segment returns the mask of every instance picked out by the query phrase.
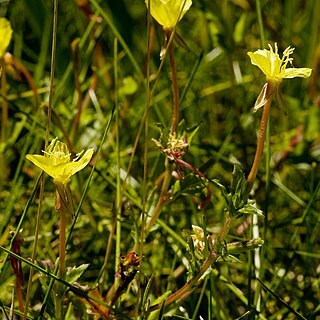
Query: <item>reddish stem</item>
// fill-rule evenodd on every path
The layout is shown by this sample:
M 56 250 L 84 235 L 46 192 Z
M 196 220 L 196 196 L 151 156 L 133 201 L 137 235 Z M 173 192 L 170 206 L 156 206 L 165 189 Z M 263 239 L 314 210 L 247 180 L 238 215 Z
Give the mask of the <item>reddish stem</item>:
M 260 133 L 259 131 L 257 146 L 255 155 L 252 167 L 247 179 L 248 188 L 248 193 L 250 192 L 258 171 L 261 158 L 263 151 L 267 128 L 271 103 L 272 98 L 270 97 L 267 101 L 263 109 L 263 111 L 260 126 Z
M 172 134 L 177 131 L 177 127 L 179 122 L 179 90 L 178 83 L 177 74 L 174 56 L 174 46 L 172 42 L 171 42 L 168 47 L 169 55 L 170 66 L 172 79 L 173 91 L 173 113 L 170 132 Z M 166 34 L 166 39 L 168 42 L 170 38 L 172 33 L 172 29 L 165 30 Z

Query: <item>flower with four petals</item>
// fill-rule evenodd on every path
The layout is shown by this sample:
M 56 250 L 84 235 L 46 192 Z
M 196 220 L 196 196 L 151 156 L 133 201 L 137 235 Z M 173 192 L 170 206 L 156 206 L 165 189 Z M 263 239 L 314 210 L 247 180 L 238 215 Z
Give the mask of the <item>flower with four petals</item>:
M 294 48 L 288 47 L 284 50 L 281 60 L 278 51 L 277 42 L 276 42 L 274 51 L 272 47 L 269 43 L 269 50 L 267 49 L 262 50 L 260 49 L 254 52 L 248 52 L 248 54 L 251 59 L 251 64 L 258 66 L 266 76 L 267 83 L 264 86 L 256 102 L 254 107 L 254 111 L 265 105 L 268 100 L 273 98 L 274 94 L 279 95 L 278 89 L 283 79 L 287 79 L 291 78 L 300 77 L 306 78 L 311 75 L 312 69 L 308 68 L 287 68 L 287 64 L 289 63 L 292 65 L 293 58 L 290 57 L 294 50 Z
M 69 151 L 67 145 L 57 140 L 57 138 L 51 142 L 46 151 L 44 151 L 44 155 L 33 155 L 29 154 L 25 157 L 30 161 L 44 171 L 53 178 L 55 183 L 61 183 L 65 186 L 70 180 L 71 176 L 84 168 L 90 161 L 92 157 L 93 153 L 93 148 L 89 149 L 82 155 L 83 152 L 79 153 L 75 159 L 71 160 Z

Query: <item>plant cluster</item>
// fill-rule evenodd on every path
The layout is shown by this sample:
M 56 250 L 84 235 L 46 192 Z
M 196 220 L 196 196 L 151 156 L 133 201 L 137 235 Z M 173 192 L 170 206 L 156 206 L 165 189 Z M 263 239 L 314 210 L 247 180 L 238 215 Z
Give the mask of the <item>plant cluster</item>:
M 260 1 L 213 1 L 169 0 L 121 1 L 107 5 L 98 0 L 53 1 L 52 7 L 43 0 L 38 6 L 31 1 L 1 4 L 0 8 L 9 18 L 0 17 L 1 130 L 0 135 L 0 194 L 2 201 L 0 213 L 0 303 L 3 319 L 222 319 L 315 319 L 319 313 L 319 274 L 317 232 L 320 221 L 316 214 L 319 204 L 319 138 L 317 97 L 319 58 L 317 19 L 313 20 L 313 40 L 308 61 L 314 68 L 296 68 L 293 63 L 294 48 L 284 43 L 274 30 L 269 16 L 264 16 Z M 292 80 L 292 91 L 289 80 L 284 92 L 289 92 L 283 99 L 280 89 L 283 79 L 310 78 L 304 82 Z M 262 73 L 263 81 L 254 82 L 255 69 L 249 67 L 247 56 Z M 298 115 L 291 116 L 295 112 L 304 115 L 306 124 L 302 131 Z M 273 44 L 265 48 L 264 34 L 268 31 Z M 303 48 L 304 39 L 297 31 L 297 47 Z M 258 37 L 263 48 L 246 54 L 247 48 L 257 48 Z M 281 12 L 281 4 L 273 4 L 272 11 Z M 245 35 L 249 24 L 255 36 Z M 35 31 L 27 38 L 25 27 Z M 291 2 L 292 15 L 297 6 Z M 261 111 L 260 127 L 256 122 Z M 265 169 L 261 164 L 265 153 Z M 284 253 L 282 261 L 277 252 Z M 207 71 L 214 66 L 217 72 Z

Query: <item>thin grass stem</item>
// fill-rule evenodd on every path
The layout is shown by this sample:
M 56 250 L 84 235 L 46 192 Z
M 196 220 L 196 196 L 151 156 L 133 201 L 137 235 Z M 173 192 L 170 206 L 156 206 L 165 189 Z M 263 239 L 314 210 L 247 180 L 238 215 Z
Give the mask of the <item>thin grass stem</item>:
M 121 185 L 120 172 L 121 168 L 120 159 L 120 147 L 119 143 L 120 127 L 119 129 L 120 123 L 120 117 L 118 95 L 118 39 L 114 37 L 114 100 L 116 112 L 116 132 L 115 136 L 116 142 L 116 157 L 117 161 L 116 182 L 116 239 L 115 262 L 115 271 L 116 273 L 120 262 L 119 258 L 121 254 Z
M 47 115 L 47 124 L 45 138 L 45 151 L 49 143 L 49 138 L 51 123 L 52 105 L 52 101 L 54 90 L 54 72 L 55 64 L 56 44 L 57 32 L 58 10 L 58 0 L 54 0 L 53 7 L 53 36 L 52 41 L 51 64 L 50 82 L 49 91 L 49 97 Z M 37 213 L 35 232 L 35 238 L 34 245 L 32 251 L 31 261 L 34 262 L 35 260 L 38 242 L 39 234 L 39 229 L 41 216 L 42 206 L 44 194 L 44 179 L 42 176 L 40 183 L 39 203 Z M 25 307 L 23 318 L 25 320 L 27 316 L 29 300 L 32 285 L 33 269 L 31 268 L 30 270 L 27 288 Z

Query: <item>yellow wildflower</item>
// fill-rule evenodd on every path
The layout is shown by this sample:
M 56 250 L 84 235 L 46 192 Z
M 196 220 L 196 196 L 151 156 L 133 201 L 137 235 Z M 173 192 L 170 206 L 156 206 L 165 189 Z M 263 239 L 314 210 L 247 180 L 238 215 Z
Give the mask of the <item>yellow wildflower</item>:
M 254 52 L 248 52 L 252 64 L 258 66 L 261 70 L 266 76 L 267 82 L 263 88 L 256 102 L 255 107 L 255 111 L 266 103 L 268 99 L 272 98 L 273 94 L 278 92 L 278 88 L 283 79 L 288 78 L 302 77 L 305 78 L 309 77 L 311 75 L 312 69 L 308 68 L 286 68 L 288 63 L 292 64 L 293 58 L 290 57 L 294 50 L 294 48 L 288 47 L 284 50 L 282 58 L 279 57 L 277 44 L 276 42 L 274 51 L 272 47 L 269 43 L 269 50 L 267 49 L 262 50 L 260 49 Z
M 57 140 L 57 138 L 51 142 L 46 151 L 44 151 L 44 155 L 31 155 L 29 154 L 25 157 L 32 162 L 41 169 L 45 171 L 49 175 L 53 178 L 55 183 L 61 183 L 65 186 L 70 180 L 71 176 L 84 168 L 90 161 L 92 157 L 93 153 L 93 148 L 89 149 L 82 155 L 83 152 L 79 153 L 75 159 L 71 160 L 70 158 L 71 154 L 69 152 L 67 145 Z
M 11 40 L 12 32 L 11 25 L 9 21 L 6 18 L 0 17 L 0 59 L 1 59 L 6 51 L 9 44 Z
M 192 4 L 192 0 L 150 0 L 150 8 L 150 12 L 154 19 L 161 25 L 162 25 L 165 30 L 174 28 L 178 21 L 180 21 L 184 15 L 188 10 Z M 149 0 L 145 0 L 147 6 L 148 6 Z

